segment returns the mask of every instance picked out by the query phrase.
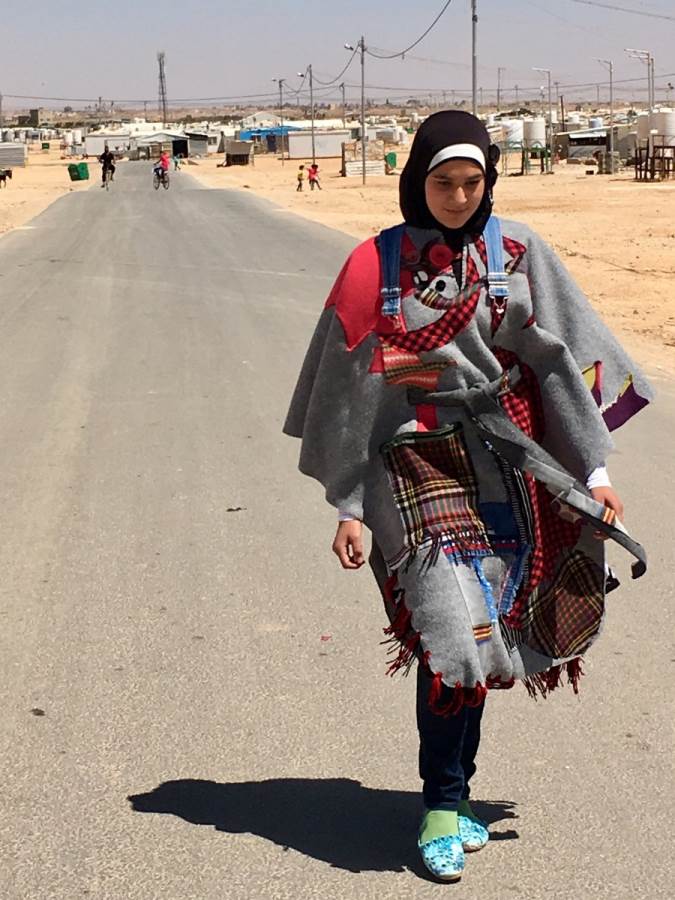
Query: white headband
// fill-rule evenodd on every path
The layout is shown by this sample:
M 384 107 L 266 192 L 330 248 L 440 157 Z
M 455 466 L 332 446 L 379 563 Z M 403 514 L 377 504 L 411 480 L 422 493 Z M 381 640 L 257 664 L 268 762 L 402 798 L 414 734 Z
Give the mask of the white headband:
M 432 159 L 428 167 L 427 172 L 429 172 L 438 165 L 450 159 L 461 158 L 473 160 L 479 164 L 485 173 L 486 169 L 486 159 L 481 149 L 473 144 L 461 143 L 448 146 L 436 153 Z

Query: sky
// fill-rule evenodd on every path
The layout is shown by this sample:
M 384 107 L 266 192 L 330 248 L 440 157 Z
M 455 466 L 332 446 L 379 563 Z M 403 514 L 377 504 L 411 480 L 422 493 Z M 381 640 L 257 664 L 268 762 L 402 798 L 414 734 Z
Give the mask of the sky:
M 118 103 L 147 100 L 152 107 L 157 103 L 157 50 L 165 50 L 168 99 L 251 97 L 251 102 L 272 102 L 279 90 L 273 78 L 285 78 L 288 95 L 302 85 L 297 74 L 313 64 L 318 101 L 338 98 L 339 89 L 320 85 L 337 77 L 351 56 L 344 43 L 356 44 L 362 33 L 372 53 L 397 53 L 417 39 L 439 13 L 446 0 L 338 0 L 334 2 L 299 0 L 143 0 L 90 0 L 86 3 L 69 0 L 4 0 L 0 73 L 0 88 L 6 108 L 40 105 L 62 108 L 67 99 L 51 102 L 14 98 L 15 94 L 69 99 L 76 108 L 99 96 Z M 666 81 L 675 82 L 675 22 L 603 9 L 568 0 L 478 0 L 479 83 L 487 98 L 496 94 L 498 66 L 506 96 L 513 99 L 516 83 L 522 98 L 535 98 L 547 77 L 531 71 L 533 66 L 550 68 L 562 94 L 595 97 L 596 89 L 581 90 L 567 85 L 608 80 L 596 57 L 614 59 L 616 81 L 645 77 L 646 67 L 623 52 L 626 46 L 649 49 L 656 59 L 657 97 L 665 97 Z M 403 60 L 366 58 L 367 95 L 398 100 L 424 93 L 447 91 L 447 99 L 458 98 L 471 87 L 471 35 L 470 0 L 454 0 L 430 34 Z M 616 0 L 617 5 L 652 13 L 675 16 L 673 0 Z M 341 80 L 347 82 L 347 99 L 359 98 L 360 68 L 357 56 Z M 638 99 L 646 94 L 646 82 L 621 90 Z

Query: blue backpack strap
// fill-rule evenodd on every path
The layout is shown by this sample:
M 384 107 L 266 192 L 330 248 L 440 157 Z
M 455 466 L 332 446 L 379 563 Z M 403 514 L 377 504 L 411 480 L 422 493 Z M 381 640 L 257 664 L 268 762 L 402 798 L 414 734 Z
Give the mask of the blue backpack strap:
M 397 317 L 401 312 L 401 298 L 400 275 L 401 246 L 406 226 L 402 223 L 382 231 L 377 238 L 377 244 L 379 251 L 382 288 L 380 292 L 382 299 L 382 316 Z
M 503 240 L 500 220 L 495 216 L 491 216 L 484 229 L 483 234 L 486 247 L 488 270 L 488 293 L 491 299 L 506 299 L 509 295 L 508 277 L 505 271 L 504 260 Z

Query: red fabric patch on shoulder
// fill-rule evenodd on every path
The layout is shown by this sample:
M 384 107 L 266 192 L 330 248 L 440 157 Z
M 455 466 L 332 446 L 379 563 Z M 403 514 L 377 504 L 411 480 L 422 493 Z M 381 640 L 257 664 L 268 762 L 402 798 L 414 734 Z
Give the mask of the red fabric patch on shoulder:
M 370 238 L 354 250 L 343 267 L 334 285 L 326 302 L 325 308 L 335 307 L 337 315 L 344 329 L 347 349 L 354 350 L 371 332 L 384 336 L 394 333 L 405 333 L 405 323 L 402 315 L 397 322 L 380 314 L 382 301 L 380 294 L 381 285 L 379 253 L 374 238 Z M 411 273 L 402 270 L 400 277 L 400 284 L 403 296 L 413 288 Z M 407 236 L 403 243 L 403 251 L 407 250 Z

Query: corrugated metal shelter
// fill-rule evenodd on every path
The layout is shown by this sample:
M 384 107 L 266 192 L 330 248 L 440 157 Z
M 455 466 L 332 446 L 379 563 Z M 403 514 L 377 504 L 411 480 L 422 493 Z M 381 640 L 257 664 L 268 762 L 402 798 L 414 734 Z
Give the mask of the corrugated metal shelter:
M 106 144 L 111 151 L 120 153 L 124 153 L 129 149 L 131 137 L 129 132 L 113 132 L 109 133 L 101 132 L 93 132 L 86 135 L 84 141 L 85 154 L 89 156 L 100 156 L 104 152 Z
M 254 142 L 230 140 L 225 144 L 225 166 L 254 164 Z
M 328 131 L 317 131 L 315 133 L 315 154 L 317 158 L 340 158 L 342 154 L 342 144 L 350 140 L 351 134 L 350 130 Z M 311 131 L 291 131 L 288 135 L 288 151 L 290 159 L 312 159 L 312 142 Z
M 27 147 L 24 143 L 8 142 L 0 143 L 0 169 L 8 169 L 25 167 L 27 159 Z
M 208 153 L 208 134 L 203 132 L 196 132 L 186 131 L 185 136 L 188 142 L 188 156 L 200 156 L 205 157 Z

